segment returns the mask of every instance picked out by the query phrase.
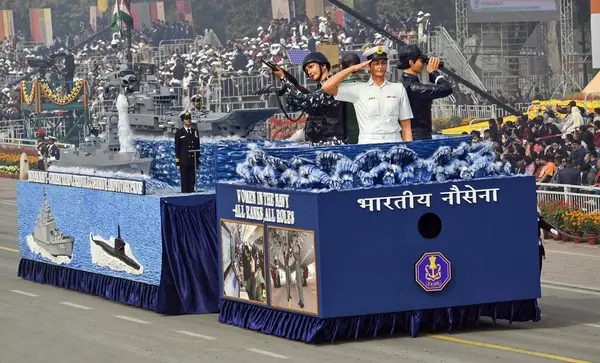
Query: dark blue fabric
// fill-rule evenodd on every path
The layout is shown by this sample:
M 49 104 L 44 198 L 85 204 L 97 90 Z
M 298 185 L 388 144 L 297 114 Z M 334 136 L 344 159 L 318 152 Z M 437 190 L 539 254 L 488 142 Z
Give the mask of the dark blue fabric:
M 37 261 L 25 259 L 21 259 L 18 268 L 18 276 L 24 279 L 44 284 L 48 284 L 72 290 L 96 295 L 114 301 L 148 309 L 154 310 L 156 305 L 158 290 L 158 286 L 150 285 L 130 280 L 117 278 L 45 263 Z
M 536 299 L 519 301 L 484 304 L 410 312 L 404 312 L 324 319 L 295 313 L 277 310 L 230 300 L 223 300 L 219 318 L 220 322 L 276 336 L 315 344 L 333 342 L 339 340 L 355 340 L 363 338 L 371 338 L 383 335 L 393 335 L 399 332 L 407 332 L 413 337 L 417 337 L 420 331 L 449 331 L 477 325 L 481 316 L 488 316 L 493 318 L 495 323 L 497 319 L 521 322 L 529 321 L 540 322 L 540 311 Z
M 212 313 L 218 312 L 219 294 L 218 239 L 216 212 L 216 202 L 214 199 L 201 205 L 193 206 L 174 205 L 163 199 L 161 205 L 163 244 L 161 280 L 156 311 L 160 313 L 172 315 L 185 314 Z

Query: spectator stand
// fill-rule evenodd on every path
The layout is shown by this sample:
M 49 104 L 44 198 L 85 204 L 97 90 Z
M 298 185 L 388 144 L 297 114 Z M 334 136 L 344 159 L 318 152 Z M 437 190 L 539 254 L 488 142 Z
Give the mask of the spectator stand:
M 42 48 L 46 46 L 44 42 L 40 41 L 21 41 L 16 44 L 14 54 L 15 58 L 14 60 L 19 64 L 24 64 L 26 55 L 30 53 L 31 50 L 41 46 Z
M 197 49 L 196 41 L 193 39 L 182 39 L 178 40 L 164 40 L 159 43 L 158 54 L 158 59 L 159 63 L 154 63 L 158 65 L 163 64 L 175 54 L 189 54 L 196 51 Z
M 25 120 L 25 136 L 29 139 L 35 139 L 38 128 L 44 128 L 47 134 L 57 137 L 61 142 L 70 143 L 78 143 L 82 136 L 89 134 L 89 121 L 87 95 L 87 82 L 83 80 L 76 80 L 71 84 L 56 82 L 37 81 L 21 83 L 21 102 Z M 67 93 L 68 88 L 72 90 Z

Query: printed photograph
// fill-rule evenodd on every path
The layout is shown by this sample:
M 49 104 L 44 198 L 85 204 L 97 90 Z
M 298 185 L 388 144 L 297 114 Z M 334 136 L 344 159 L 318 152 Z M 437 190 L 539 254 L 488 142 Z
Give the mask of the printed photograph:
M 318 303 L 317 280 L 315 249 L 315 236 L 314 231 L 306 231 L 268 227 L 269 256 L 270 296 L 271 306 L 275 307 L 318 315 Z
M 264 225 L 237 222 L 221 220 L 221 232 L 223 267 L 223 291 L 225 296 L 250 301 L 266 304 L 267 297 L 266 286 L 266 263 L 264 236 Z

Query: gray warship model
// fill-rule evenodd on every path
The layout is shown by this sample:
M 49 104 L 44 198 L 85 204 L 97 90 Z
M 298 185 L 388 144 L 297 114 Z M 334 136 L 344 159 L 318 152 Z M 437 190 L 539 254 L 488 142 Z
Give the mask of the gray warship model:
M 180 97 L 177 93 L 182 92 L 183 88 L 174 88 L 161 86 L 155 75 L 156 65 L 149 63 L 136 63 L 135 70 L 128 69 L 124 66 L 105 76 L 105 94 L 110 94 L 112 89 L 112 97 L 122 90 L 127 95 L 129 106 L 129 122 L 132 130 L 138 135 L 173 137 L 177 129 L 182 127 L 180 115 L 184 108 L 178 103 Z M 192 115 L 192 123 L 197 128 L 200 138 L 207 137 L 227 137 L 236 136 L 242 138 L 248 138 L 258 124 L 268 119 L 278 112 L 279 108 L 263 108 L 235 110 L 228 112 L 216 112 L 205 109 L 197 109 L 193 107 L 189 110 Z M 117 114 L 116 103 L 111 106 L 102 107 L 102 111 L 95 115 L 95 122 L 100 125 L 106 124 L 109 118 Z
M 34 230 L 32 235 L 34 243 L 35 243 L 42 249 L 54 257 L 63 256 L 72 257 L 74 237 L 70 236 L 65 236 L 58 228 L 55 220 L 51 213 L 50 206 L 46 197 L 46 192 L 44 187 L 43 198 L 43 206 L 36 220 Z
M 122 151 L 117 131 L 118 123 L 118 115 L 112 115 L 106 124 L 104 135 L 98 136 L 92 135 L 88 137 L 75 148 L 67 148 L 61 149 L 60 159 L 53 162 L 52 165 L 60 167 L 74 167 L 87 168 L 102 171 L 121 172 L 129 174 L 136 174 L 149 175 L 153 159 L 151 158 L 141 158 L 138 151 Z

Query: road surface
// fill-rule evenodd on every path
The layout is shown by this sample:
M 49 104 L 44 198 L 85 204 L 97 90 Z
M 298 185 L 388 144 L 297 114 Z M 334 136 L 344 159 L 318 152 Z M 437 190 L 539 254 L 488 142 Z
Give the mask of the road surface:
M 278 362 L 283 361 L 305 363 L 313 360 L 319 362 L 421 362 L 425 363 L 506 362 L 600 362 L 600 287 L 595 291 L 556 285 L 545 286 L 540 304 L 543 315 L 543 322 L 509 325 L 503 321 L 494 330 L 485 319 L 480 329 L 449 334 L 422 336 L 414 339 L 404 334 L 393 338 L 319 346 L 294 342 L 218 323 L 217 315 L 175 316 L 162 316 L 152 312 L 123 305 L 93 296 L 26 281 L 16 277 L 18 261 L 15 181 L 0 178 L 0 363 L 25 362 L 97 363 L 116 362 L 140 363 L 161 362 L 185 363 L 190 362 Z M 565 252 L 557 246 L 555 251 L 549 247 L 547 269 L 550 275 L 576 280 L 577 276 L 560 275 L 562 257 L 590 264 L 585 271 L 596 274 L 590 279 L 600 284 L 600 251 L 582 245 Z

